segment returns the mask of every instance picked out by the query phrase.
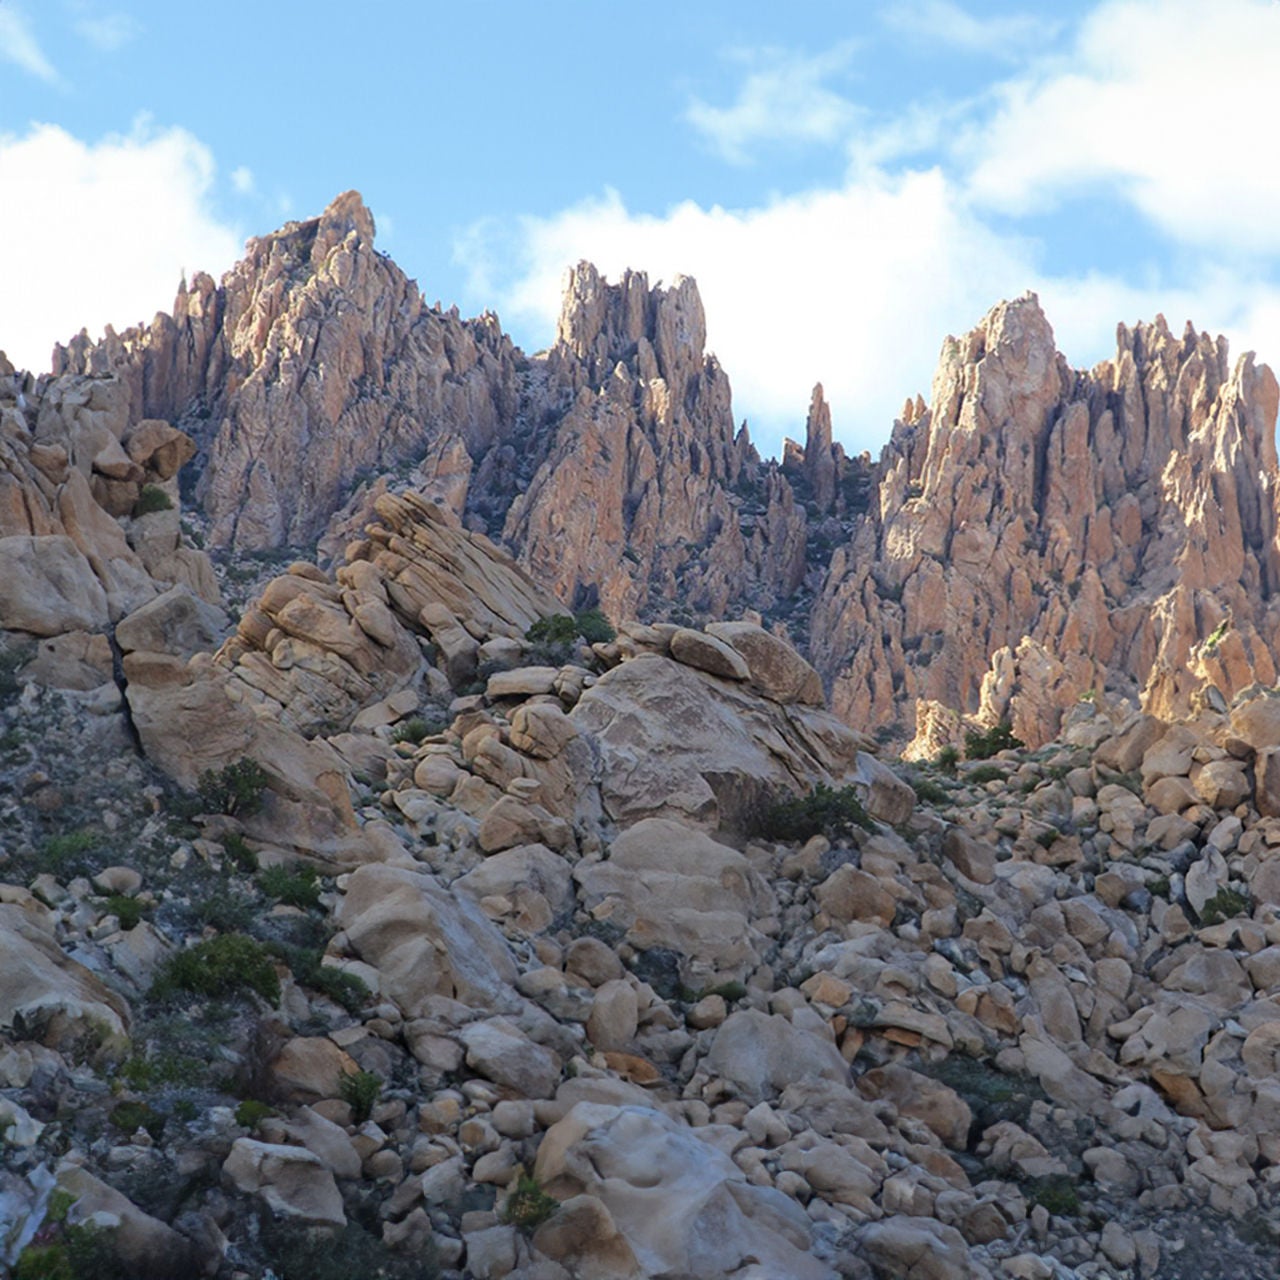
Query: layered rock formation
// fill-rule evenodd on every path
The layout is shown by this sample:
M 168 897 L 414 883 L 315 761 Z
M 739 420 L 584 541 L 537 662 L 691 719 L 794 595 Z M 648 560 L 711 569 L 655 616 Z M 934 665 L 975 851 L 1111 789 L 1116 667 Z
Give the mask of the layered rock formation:
M 1037 743 L 1055 734 L 1062 712 L 1090 689 L 1139 697 L 1155 713 L 1185 712 L 1205 681 L 1228 698 L 1254 681 L 1274 683 L 1277 569 L 1276 379 L 1248 355 L 1229 365 L 1226 343 L 1190 329 L 1177 338 L 1163 322 L 1118 330 L 1118 356 L 1087 373 L 1071 370 L 1056 349 L 1048 322 L 1033 295 L 997 307 L 964 340 L 948 340 L 933 385 L 933 405 L 910 404 L 879 464 L 872 507 L 849 546 L 838 550 L 812 620 L 810 646 L 842 713 L 854 723 L 897 723 L 900 734 L 910 736 L 913 704 L 935 702 L 991 723 L 1008 717 L 1021 737 Z M 940 722 L 926 705 L 921 723 Z

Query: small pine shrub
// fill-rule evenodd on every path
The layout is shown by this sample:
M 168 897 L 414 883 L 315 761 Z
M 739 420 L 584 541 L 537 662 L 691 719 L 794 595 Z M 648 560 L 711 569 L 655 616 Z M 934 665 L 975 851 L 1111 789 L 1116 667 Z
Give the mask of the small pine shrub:
M 153 986 L 153 992 L 160 997 L 179 990 L 209 997 L 238 997 L 251 990 L 272 1005 L 278 1004 L 280 996 L 280 984 L 270 954 L 262 944 L 243 934 L 224 934 L 200 943 L 173 956 L 164 967 Z
M 318 948 L 301 946 L 279 942 L 272 944 L 272 952 L 288 965 L 296 981 L 324 995 L 351 1013 L 356 1013 L 367 1004 L 371 994 L 366 984 L 357 976 L 337 967 L 323 964 L 323 952 Z
M 1032 1179 L 1027 1186 L 1028 1200 L 1033 1204 L 1042 1205 L 1051 1215 L 1067 1217 L 1078 1215 L 1081 1207 L 1078 1191 L 1074 1180 L 1067 1174 L 1052 1174 L 1043 1177 Z
M 256 853 L 248 844 L 242 836 L 237 833 L 230 833 L 223 837 L 223 849 L 230 862 L 243 872 L 252 873 L 258 870 L 258 859 Z
M 112 1126 L 124 1134 L 130 1135 L 141 1129 L 148 1133 L 154 1141 L 159 1141 L 163 1133 L 165 1125 L 165 1117 L 143 1101 L 121 1101 L 112 1110 L 109 1116 L 109 1120 Z
M 207 770 L 199 777 L 198 794 L 207 811 L 238 817 L 248 817 L 260 812 L 263 802 L 263 793 L 270 779 L 264 769 L 253 759 L 244 757 L 218 770 Z
M 982 760 L 987 759 L 1001 751 L 1022 748 L 1025 744 L 1013 734 L 1011 724 L 1007 719 L 987 730 L 983 731 L 972 730 L 965 733 L 965 755 L 968 760 Z
M 948 744 L 939 753 L 934 763 L 939 770 L 950 777 L 955 775 L 960 757 L 959 750 L 954 746 Z
M 157 512 L 173 509 L 173 504 L 168 494 L 161 487 L 154 485 L 144 485 L 133 507 L 132 514 L 134 518 Z
M 141 921 L 146 910 L 144 904 L 135 899 L 118 893 L 107 898 L 104 905 L 107 912 L 116 916 L 122 930 L 131 930 Z
M 274 1108 L 263 1102 L 252 1099 L 245 1099 L 238 1104 L 235 1111 L 235 1121 L 238 1126 L 254 1130 L 262 1120 L 277 1113 Z
M 396 743 L 410 743 L 417 746 L 435 731 L 423 717 L 415 716 L 397 725 L 392 732 L 392 741 Z
M 262 871 L 258 876 L 258 884 L 264 895 L 279 902 L 304 909 L 310 909 L 318 906 L 321 889 L 316 873 L 311 867 L 303 866 L 294 871 L 282 866 L 273 866 Z
M 764 813 L 762 823 L 763 834 L 770 839 L 788 842 L 803 842 L 820 833 L 833 840 L 852 837 L 855 828 L 874 832 L 875 823 L 863 806 L 854 788 L 849 786 L 837 790 L 820 783 L 805 797 L 790 796 L 774 803 Z
M 531 1233 L 558 1210 L 560 1202 L 545 1192 L 533 1175 L 521 1173 L 517 1180 L 515 1189 L 506 1200 L 502 1213 L 503 1220 L 526 1233 Z
M 339 1097 L 351 1107 L 353 1120 L 357 1124 L 361 1124 L 368 1120 L 380 1096 L 383 1082 L 380 1076 L 373 1072 L 362 1070 L 344 1074 L 339 1079 Z
M 965 774 L 965 781 L 973 785 L 984 785 L 989 782 L 1006 778 L 1006 773 L 998 765 L 981 765 Z

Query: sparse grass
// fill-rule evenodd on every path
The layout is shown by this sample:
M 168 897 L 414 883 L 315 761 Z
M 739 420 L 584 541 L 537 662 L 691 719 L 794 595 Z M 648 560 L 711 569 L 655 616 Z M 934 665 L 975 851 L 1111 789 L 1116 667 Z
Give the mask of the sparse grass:
M 1065 1174 L 1053 1174 L 1028 1180 L 1026 1186 L 1027 1199 L 1033 1204 L 1041 1204 L 1052 1216 L 1073 1217 L 1080 1213 L 1081 1203 L 1075 1179 Z
M 275 1109 L 263 1102 L 252 1099 L 245 1099 L 239 1103 L 235 1111 L 235 1121 L 237 1125 L 250 1129 L 255 1129 L 262 1120 L 277 1113 Z
M 223 845 L 226 857 L 240 870 L 249 874 L 258 870 L 258 859 L 256 854 L 243 837 L 237 833 L 229 833 L 223 839 Z

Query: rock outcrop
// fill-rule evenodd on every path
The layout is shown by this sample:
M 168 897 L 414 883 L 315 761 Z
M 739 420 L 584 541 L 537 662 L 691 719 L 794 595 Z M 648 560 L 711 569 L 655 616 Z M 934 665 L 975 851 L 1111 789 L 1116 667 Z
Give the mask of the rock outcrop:
M 838 549 L 812 619 L 810 647 L 840 712 L 853 723 L 893 724 L 910 737 L 916 704 L 934 702 L 991 723 L 1010 718 L 1018 735 L 1035 744 L 1053 736 L 1065 710 L 1090 689 L 1129 695 L 1157 714 L 1186 713 L 1202 683 L 1214 684 L 1227 699 L 1254 681 L 1276 680 L 1276 589 L 1280 581 L 1275 444 L 1277 380 L 1248 354 L 1229 366 L 1226 343 L 1190 329 L 1177 338 L 1163 322 L 1118 329 L 1117 357 L 1086 374 L 1068 368 L 1035 297 L 999 304 L 965 339 L 948 339 L 935 377 L 931 407 L 910 404 L 879 464 L 873 506 L 848 547 Z

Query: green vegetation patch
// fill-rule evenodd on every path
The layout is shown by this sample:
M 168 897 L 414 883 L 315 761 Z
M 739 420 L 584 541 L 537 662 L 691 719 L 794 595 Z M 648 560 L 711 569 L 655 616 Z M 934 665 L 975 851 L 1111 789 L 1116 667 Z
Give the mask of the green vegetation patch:
M 173 509 L 173 504 L 169 496 L 161 487 L 151 484 L 143 486 L 132 510 L 134 518 L 157 512 Z
M 339 1097 L 351 1107 L 353 1121 L 357 1124 L 362 1124 L 369 1119 L 380 1096 L 383 1082 L 380 1076 L 373 1072 L 362 1070 L 343 1074 L 338 1081 Z
M 248 817 L 260 812 L 263 802 L 263 795 L 269 780 L 267 773 L 254 759 L 244 757 L 218 770 L 208 770 L 201 774 L 198 783 L 198 795 L 207 812 L 218 813 L 239 817 Z
M 866 811 L 853 786 L 836 789 L 819 783 L 806 797 L 790 796 L 775 802 L 766 809 L 761 818 L 762 832 L 766 838 L 779 841 L 800 843 L 820 834 L 834 841 L 852 837 L 856 829 L 875 831 L 875 822 Z
M 1004 750 L 1015 750 L 1024 747 L 1024 742 L 1013 734 L 1011 723 L 1006 719 L 986 731 L 970 730 L 965 735 L 965 757 L 970 760 L 984 760 Z
M 258 876 L 258 886 L 266 897 L 301 909 L 311 909 L 318 906 L 321 888 L 316 872 L 313 868 L 304 865 L 293 871 L 280 865 L 264 869 Z
M 165 995 L 175 991 L 185 991 L 208 997 L 240 997 L 251 991 L 273 1005 L 279 1002 L 280 984 L 270 952 L 259 941 L 242 934 L 225 934 L 200 943 L 172 957 L 162 970 L 153 987 L 154 994 Z
M 560 1202 L 545 1192 L 533 1175 L 523 1173 L 518 1177 L 515 1189 L 506 1200 L 502 1214 L 503 1220 L 524 1232 L 531 1233 L 558 1210 Z

